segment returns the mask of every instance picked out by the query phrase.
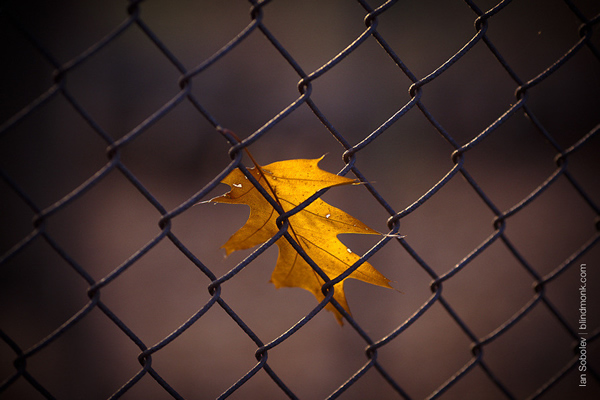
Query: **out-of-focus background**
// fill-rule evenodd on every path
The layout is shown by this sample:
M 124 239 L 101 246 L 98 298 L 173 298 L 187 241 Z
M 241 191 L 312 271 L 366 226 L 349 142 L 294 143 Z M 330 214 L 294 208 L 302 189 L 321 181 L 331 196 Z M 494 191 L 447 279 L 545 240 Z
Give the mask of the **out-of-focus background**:
M 116 276 L 100 288 L 100 301 L 148 348 L 161 341 L 210 301 L 209 278 L 166 237 L 120 274 L 110 275 L 161 233 L 161 212 L 132 184 L 132 177 L 168 212 L 186 203 L 230 164 L 229 145 L 208 118 L 246 139 L 299 98 L 299 75 L 258 26 L 214 64 L 190 78 L 191 95 L 211 116 L 203 116 L 188 98 L 151 117 L 181 92 L 181 72 L 160 46 L 191 72 L 245 29 L 252 20 L 249 1 L 145 1 L 133 6 L 123 0 L 60 1 L 54 2 L 4 1 L 0 7 L 0 254 L 0 383 L 0 399 L 38 399 L 46 392 L 59 399 L 106 399 L 140 371 L 140 348 L 96 304 L 87 312 L 89 282 L 76 270 L 81 267 L 96 284 L 108 276 Z M 573 366 L 541 398 L 598 398 L 600 383 L 590 370 L 586 387 L 580 387 L 575 333 L 579 334 L 580 264 L 587 263 L 588 367 L 599 369 L 598 313 L 600 309 L 599 246 L 580 250 L 597 236 L 598 177 L 600 141 L 597 134 L 568 157 L 567 173 L 581 188 L 577 191 L 564 173 L 533 201 L 505 220 L 504 234 L 463 267 L 461 261 L 495 233 L 494 212 L 459 173 L 419 207 L 399 221 L 406 246 L 392 239 L 368 261 L 393 281 L 398 292 L 347 280 L 346 293 L 354 320 L 374 342 L 391 334 L 432 298 L 431 277 L 406 249 L 411 248 L 439 277 L 455 269 L 455 275 L 442 283 L 441 298 L 455 312 L 455 319 L 437 299 L 422 316 L 377 351 L 377 362 L 404 392 L 413 399 L 428 397 L 472 360 L 471 341 L 456 319 L 480 340 L 494 332 L 536 297 L 534 274 L 544 279 L 562 271 L 544 286 L 543 297 L 514 325 L 483 347 L 483 364 L 515 398 L 528 398 L 569 365 Z M 554 142 L 554 146 L 526 116 L 522 108 L 464 154 L 464 168 L 499 212 L 507 211 L 532 193 L 557 170 L 557 146 L 565 151 L 600 124 L 600 43 L 597 32 L 564 65 L 526 92 L 526 105 Z M 371 35 L 350 54 L 311 83 L 310 100 L 351 147 L 359 143 L 411 101 L 411 80 Z M 217 303 L 187 330 L 152 356 L 151 368 L 184 399 L 216 399 L 255 365 L 256 344 Z M 356 167 L 396 213 L 418 200 L 453 168 L 453 147 L 415 106 L 356 154 Z M 420 102 L 460 147 L 471 141 L 516 103 L 518 85 L 481 39 L 453 65 L 421 88 Z M 488 19 L 485 36 L 523 83 L 533 79 L 566 54 L 579 40 L 580 17 L 592 20 L 600 11 L 597 1 L 515 0 Z M 341 328 L 325 310 L 268 353 L 268 364 L 297 398 L 326 398 L 367 363 L 365 340 L 348 322 Z M 432 73 L 476 35 L 476 12 L 465 1 L 399 1 L 378 17 L 376 31 L 418 80 Z M 366 31 L 362 2 L 274 0 L 260 9 L 261 24 L 307 75 L 319 69 Z M 300 289 L 276 289 L 268 282 L 278 254 L 273 246 L 222 285 L 220 296 L 264 344 L 276 339 L 316 306 L 314 296 Z M 253 141 L 249 149 L 261 165 L 284 159 L 325 157 L 321 168 L 338 173 L 344 166 L 344 147 L 304 103 Z M 242 261 L 251 251 L 225 257 L 220 247 L 245 221 L 249 210 L 243 206 L 198 204 L 173 217 L 170 232 L 218 278 Z M 330 189 L 323 198 L 384 233 L 390 214 L 364 186 Z M 478 364 L 444 392 L 442 399 L 507 399 Z M 342 399 L 401 398 L 374 367 L 341 395 Z M 287 398 L 263 369 L 230 396 L 236 399 Z M 50 210 L 116 158 L 106 147 L 143 127 L 139 134 L 119 147 L 119 163 L 84 193 L 40 220 L 38 210 Z M 122 398 L 168 399 L 172 396 L 146 373 Z M 23 361 L 17 356 L 34 348 L 82 309 L 84 317 Z M 381 238 L 347 235 L 340 238 L 358 254 L 364 253 Z M 85 52 L 131 18 L 131 23 L 96 52 Z M 198 200 L 207 200 L 228 190 L 221 184 Z M 474 2 L 484 12 L 497 4 L 487 0 Z M 522 258 L 508 250 L 507 241 Z

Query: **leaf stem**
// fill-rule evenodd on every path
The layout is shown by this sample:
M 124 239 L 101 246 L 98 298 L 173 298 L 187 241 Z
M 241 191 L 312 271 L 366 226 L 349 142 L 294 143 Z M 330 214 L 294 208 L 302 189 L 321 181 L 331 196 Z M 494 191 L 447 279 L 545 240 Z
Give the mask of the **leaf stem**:
M 282 203 L 278 197 L 274 189 L 268 180 L 262 168 L 254 158 L 246 146 L 244 150 L 256 168 L 262 178 L 271 192 L 275 200 L 282 210 L 286 212 L 284 208 Z M 294 239 L 298 246 L 306 252 L 306 251 L 292 225 L 290 220 L 288 218 L 288 227 Z M 223 132 L 231 135 L 235 139 L 239 142 L 243 141 L 232 131 L 227 129 L 223 129 Z M 315 270 L 311 268 L 313 273 L 318 281 L 323 279 L 319 275 Z
M 259 173 L 266 183 L 269 189 L 270 190 L 279 206 L 283 209 L 282 204 L 276 194 L 275 191 L 267 179 L 262 168 L 254 158 L 246 146 L 243 149 L 250 159 L 256 168 Z M 223 131 L 229 134 L 239 142 L 243 141 L 232 131 L 227 129 L 223 129 Z
M 272 194 L 274 199 L 284 212 L 286 212 L 283 206 L 274 189 L 271 185 L 266 176 L 263 169 L 254 158 L 246 146 L 244 150 L 252 162 L 262 178 L 265 182 Z M 302 248 L 301 244 L 296 233 L 291 224 L 288 218 L 288 226 L 292 233 L 297 244 Z M 229 134 L 239 142 L 243 141 L 232 131 L 227 129 L 223 129 L 223 131 Z

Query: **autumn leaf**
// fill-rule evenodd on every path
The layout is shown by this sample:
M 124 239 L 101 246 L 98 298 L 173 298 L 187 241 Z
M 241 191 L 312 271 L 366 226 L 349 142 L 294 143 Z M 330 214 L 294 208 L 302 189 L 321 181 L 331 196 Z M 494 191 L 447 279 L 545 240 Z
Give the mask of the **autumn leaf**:
M 360 258 L 336 238 L 338 235 L 347 233 L 366 234 L 380 234 L 357 219 L 318 198 L 306 207 L 289 218 L 289 233 L 310 258 L 320 267 L 330 279 L 337 277 L 356 262 Z M 322 157 L 318 159 L 300 159 L 283 161 L 248 169 L 252 175 L 279 204 L 286 212 L 292 209 L 321 189 L 342 185 L 357 184 L 355 180 L 326 172 L 317 166 Z M 250 206 L 250 215 L 245 224 L 222 246 L 228 255 L 234 251 L 247 249 L 263 243 L 271 238 L 279 231 L 276 222 L 279 215 L 271 205 L 243 174 L 240 169 L 235 169 L 221 182 L 230 186 L 230 192 L 209 201 L 220 203 L 243 204 Z M 325 299 L 321 290 L 324 281 L 297 252 L 284 236 L 276 241 L 279 251 L 277 262 L 270 281 L 277 287 L 298 287 L 311 291 L 319 301 Z M 390 281 L 366 261 L 345 279 L 352 278 L 376 285 L 391 288 Z M 334 297 L 349 314 L 349 309 L 344 292 L 344 279 L 334 286 Z M 326 308 L 333 311 L 339 323 L 342 324 L 342 316 L 331 304 L 327 304 Z

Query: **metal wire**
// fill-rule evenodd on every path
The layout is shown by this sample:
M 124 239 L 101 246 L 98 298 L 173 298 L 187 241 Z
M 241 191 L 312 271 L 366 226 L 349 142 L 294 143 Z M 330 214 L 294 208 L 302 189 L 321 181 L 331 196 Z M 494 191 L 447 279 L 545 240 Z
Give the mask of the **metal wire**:
M 54 70 L 50 88 L 0 125 L 0 138 L 9 137 L 16 127 L 34 117 L 35 113 L 57 98 L 65 99 L 104 144 L 108 161 L 93 174 L 53 204 L 45 208 L 7 171 L 0 169 L 2 181 L 34 215 L 32 229 L 0 258 L 0 266 L 9 265 L 17 256 L 34 250 L 34 244 L 42 240 L 85 282 L 88 302 L 63 323 L 30 348 L 22 348 L 20 338 L 3 328 L 0 337 L 10 350 L 13 368 L 0 385 L 0 393 L 8 393 L 23 380 L 44 398 L 56 398 L 29 367 L 41 351 L 53 346 L 95 311 L 100 311 L 138 347 L 139 371 L 123 380 L 123 385 L 109 397 L 116 399 L 131 391 L 148 374 L 173 398 L 183 399 L 175 384 L 154 366 L 154 356 L 177 340 L 213 308 L 220 307 L 254 344 L 256 364 L 219 396 L 221 400 L 235 394 L 261 371 L 265 371 L 285 396 L 294 399 L 299 397 L 276 371 L 269 357 L 276 357 L 275 350 L 295 335 L 331 302 L 366 345 L 364 364 L 328 396 L 333 399 L 347 392 L 370 371 L 375 371 L 400 398 L 414 398 L 404 382 L 408 379 L 391 372 L 389 362 L 380 360 L 379 354 L 394 343 L 435 306 L 440 306 L 470 342 L 471 354 L 467 362 L 429 394 L 428 399 L 441 398 L 460 381 L 478 369 L 504 398 L 514 399 L 519 397 L 486 358 L 486 348 L 519 325 L 534 310 L 545 309 L 561 325 L 576 347 L 580 336 L 564 312 L 547 293 L 554 280 L 568 271 L 576 270 L 576 264 L 600 241 L 599 222 L 595 222 L 596 231 L 565 260 L 558 260 L 549 274 L 541 272 L 528 262 L 520 243 L 514 243 L 507 230 L 513 218 L 536 202 L 546 192 L 565 179 L 573 191 L 597 217 L 600 209 L 569 163 L 576 153 L 597 141 L 600 123 L 564 149 L 530 104 L 533 89 L 552 79 L 579 54 L 586 52 L 600 62 L 600 53 L 592 40 L 600 15 L 589 17 L 571 1 L 563 2 L 580 22 L 579 39 L 554 62 L 532 77 L 521 77 L 503 56 L 489 34 L 495 18 L 504 15 L 512 1 L 504 0 L 485 12 L 471 0 L 464 0 L 473 14 L 475 33 L 458 51 L 431 72 L 420 78 L 403 60 L 403 53 L 388 42 L 378 28 L 382 17 L 399 4 L 391 0 L 376 7 L 365 1 L 357 1 L 364 11 L 364 27 L 361 33 L 335 56 L 309 74 L 270 28 L 267 16 L 271 5 L 278 2 L 250 0 L 250 23 L 224 46 L 199 64 L 187 67 L 143 19 L 144 1 L 131 1 L 123 7 L 127 17 L 104 37 L 67 62 L 61 62 L 36 37 L 5 9 L 1 14 L 36 50 Z M 338 277 L 329 277 L 303 250 L 288 231 L 288 219 L 328 191 L 317 193 L 291 211 L 285 212 L 248 171 L 244 161 L 244 150 L 255 143 L 269 141 L 269 132 L 303 105 L 307 106 L 341 146 L 345 166 L 339 174 L 353 173 L 389 217 L 387 224 L 389 231 L 351 267 Z M 176 94 L 134 128 L 118 139 L 104 128 L 68 88 L 66 81 L 84 65 L 97 57 L 101 51 L 137 27 L 178 73 L 180 87 Z M 47 220 L 73 206 L 89 191 L 114 174 L 124 177 L 159 214 L 159 232 L 108 274 L 97 280 L 61 246 L 47 226 Z M 231 161 L 200 190 L 170 211 L 121 159 L 124 150 L 183 103 L 192 106 L 227 144 Z M 189 249 L 173 230 L 173 222 L 214 191 L 223 178 L 236 168 L 240 169 L 280 215 L 278 234 L 255 250 L 226 274 L 220 275 Z M 209 299 L 179 327 L 153 345 L 148 345 L 142 332 L 134 332 L 112 307 L 101 300 L 101 294 L 158 245 L 166 241 L 170 242 L 209 279 Z M 237 47 L 253 37 L 264 37 L 297 76 L 298 97 L 263 125 L 241 140 L 237 139 L 192 89 L 193 83 L 232 54 Z M 228 301 L 222 290 L 231 279 L 243 279 L 240 273 L 281 238 L 285 238 L 326 282 L 322 289 L 326 298 L 275 339 L 266 342 Z M 314 98 L 314 82 L 325 76 L 337 74 L 337 66 L 373 38 L 397 69 L 397 74 L 412 82 L 407 89 L 411 98 L 375 129 L 355 145 L 336 128 Z M 430 277 L 431 296 L 410 316 L 380 338 L 356 320 L 333 298 L 334 286 L 380 250 L 397 245 Z M 398 209 L 391 200 L 385 198 L 358 165 L 362 152 L 379 140 L 411 111 L 418 111 L 452 149 L 451 158 L 453 164 L 437 182 L 405 208 Z M 484 46 L 514 84 L 515 100 L 497 119 L 464 143 L 443 126 L 423 100 L 428 87 L 453 68 L 460 68 L 460 61 L 476 47 Z M 459 175 L 493 215 L 491 234 L 450 269 L 440 274 L 413 246 L 409 237 L 400 236 L 402 219 L 418 211 Z M 468 167 L 469 154 L 497 132 L 508 121 L 524 117 L 554 150 L 556 167 L 533 191 L 507 209 L 497 205 Z M 531 297 L 509 319 L 481 337 L 461 315 L 461 309 L 443 293 L 443 288 L 493 245 L 502 245 L 532 282 Z M 578 352 L 575 356 L 528 397 L 536 398 L 549 393 L 578 367 Z M 595 361 L 588 359 L 587 368 L 589 378 L 600 382 Z M 589 346 L 597 342 L 600 328 L 587 336 Z

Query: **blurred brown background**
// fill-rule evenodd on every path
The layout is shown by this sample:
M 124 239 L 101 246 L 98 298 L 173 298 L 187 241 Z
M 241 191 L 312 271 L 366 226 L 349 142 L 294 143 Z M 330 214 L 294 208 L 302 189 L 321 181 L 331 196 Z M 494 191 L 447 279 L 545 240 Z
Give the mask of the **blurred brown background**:
M 0 125 L 52 87 L 54 67 L 17 26 L 30 34 L 61 66 L 77 57 L 128 18 L 126 1 L 3 2 L 0 11 Z M 64 88 L 114 141 L 129 133 L 179 93 L 179 71 L 135 23 L 105 47 L 65 74 Z M 0 167 L 41 210 L 54 205 L 107 164 L 106 143 L 59 93 L 0 136 Z M 98 283 L 160 233 L 160 214 L 118 169 L 112 171 L 89 191 L 45 220 L 45 232 Z M 121 162 L 169 212 L 188 200 L 229 164 L 228 143 L 186 99 L 121 149 Z M 214 65 L 192 79 L 192 93 L 219 124 L 246 138 L 298 98 L 298 75 L 258 29 Z M 166 337 L 209 301 L 209 279 L 166 238 L 102 290 L 100 300 L 149 347 Z M 0 266 L 0 328 L 25 352 L 87 305 L 87 282 L 40 236 Z M 138 347 L 96 307 L 85 318 L 27 361 L 27 371 L 58 399 L 106 399 L 140 370 Z M 410 100 L 410 81 L 371 37 L 344 60 L 312 83 L 311 100 L 352 146 L 360 142 Z M 152 366 L 183 398 L 215 399 L 255 365 L 255 344 L 217 304 L 176 340 L 153 355 Z M 421 197 L 452 168 L 452 148 L 415 107 L 356 155 L 358 168 L 397 213 Z M 517 85 L 481 41 L 449 69 L 424 87 L 421 102 L 460 145 L 467 143 L 514 104 Z M 439 276 L 445 274 L 494 232 L 492 212 L 462 176 L 458 175 L 414 212 L 400 221 L 405 240 Z M 348 323 L 340 329 L 330 312 L 322 312 L 293 336 L 269 352 L 268 364 L 299 398 L 324 399 L 366 363 L 365 342 Z M 555 171 L 555 150 L 520 111 L 465 155 L 465 167 L 496 207 L 504 212 L 522 200 Z M 539 276 L 548 275 L 595 235 L 595 213 L 563 175 L 547 191 L 507 221 L 505 235 Z M 478 338 L 489 335 L 535 296 L 532 277 L 499 239 L 443 285 L 443 297 Z M 416 77 L 422 79 L 445 62 L 474 36 L 476 14 L 462 1 L 400 1 L 378 18 L 377 30 Z M 417 322 L 379 351 L 378 361 L 412 399 L 426 398 L 471 359 L 470 340 L 441 305 L 436 302 Z M 489 20 L 487 35 L 523 82 L 532 79 L 556 61 L 578 41 L 579 20 L 563 1 L 515 1 Z M 544 304 L 539 303 L 519 323 L 484 348 L 484 362 L 517 398 L 529 397 L 573 358 L 573 338 Z M 363 33 L 365 11 L 357 1 L 274 1 L 263 8 L 263 23 L 307 74 L 321 67 Z M 241 32 L 251 21 L 248 1 L 147 1 L 139 4 L 139 18 L 188 70 L 192 70 Z M 600 62 L 588 48 L 583 48 L 564 66 L 528 93 L 528 106 L 560 146 L 567 149 L 600 122 Z M 392 332 L 429 299 L 431 278 L 394 240 L 369 259 L 402 293 L 347 280 L 346 293 L 354 318 L 375 342 Z M 282 334 L 316 305 L 313 296 L 299 289 L 276 289 L 268 282 L 278 252 L 272 247 L 223 286 L 221 296 L 265 344 Z M 262 165 L 278 160 L 326 156 L 321 167 L 335 173 L 343 167 L 343 148 L 304 103 L 249 147 Z M 202 204 L 190 208 L 172 220 L 172 233 L 217 276 L 223 276 L 250 252 L 224 258 L 220 247 L 245 221 L 249 211 L 244 207 Z M 589 334 L 598 330 L 600 249 L 595 246 L 546 287 L 546 298 L 576 331 L 579 314 L 579 264 L 588 263 Z M 3 179 L 0 184 L 0 251 L 4 255 L 31 232 L 34 212 Z M 387 212 L 363 186 L 331 189 L 324 198 L 380 231 L 386 232 Z M 600 142 L 596 136 L 569 159 L 568 170 L 595 204 L 600 201 L 598 182 Z M 477 366 L 441 397 L 445 399 L 505 399 Z M 345 399 L 398 398 L 396 392 L 373 368 L 340 397 Z M 598 398 L 600 384 L 590 376 L 587 388 L 578 388 L 578 372 L 570 371 L 543 399 Z M 260 371 L 230 397 L 237 399 L 286 398 L 265 372 Z M 166 399 L 171 397 L 147 374 L 123 398 Z M 34 399 L 43 397 L 21 377 L 0 394 L 1 399 Z M 0 382 L 14 375 L 15 352 L 0 341 Z M 378 238 L 345 236 L 341 239 L 359 254 L 368 250 Z M 589 20 L 600 12 L 598 1 L 573 2 Z M 598 341 L 589 345 L 588 359 L 598 367 Z M 496 6 L 494 1 L 476 1 L 482 11 Z M 202 199 L 208 199 L 228 190 L 221 185 Z M 598 34 L 590 42 L 600 49 Z

